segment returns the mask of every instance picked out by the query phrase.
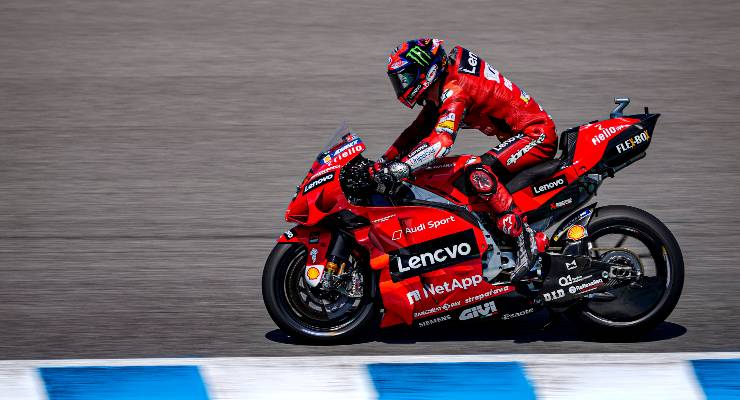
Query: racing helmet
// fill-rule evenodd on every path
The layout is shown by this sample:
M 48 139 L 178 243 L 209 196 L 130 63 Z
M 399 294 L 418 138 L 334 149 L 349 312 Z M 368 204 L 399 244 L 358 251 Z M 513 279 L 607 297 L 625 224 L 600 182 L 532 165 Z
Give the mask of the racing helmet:
M 398 99 L 409 108 L 413 108 L 423 97 L 426 90 L 442 76 L 447 66 L 447 56 L 442 46 L 443 40 L 428 38 L 422 38 L 401 43 L 391 54 L 388 61 L 387 72 Z

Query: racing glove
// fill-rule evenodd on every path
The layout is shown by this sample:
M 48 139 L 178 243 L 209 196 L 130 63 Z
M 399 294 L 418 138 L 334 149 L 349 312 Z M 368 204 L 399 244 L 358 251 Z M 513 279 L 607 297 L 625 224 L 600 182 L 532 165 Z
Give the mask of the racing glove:
M 393 194 L 400 186 L 400 180 L 409 177 L 411 172 L 410 166 L 407 163 L 392 161 L 387 162 L 382 159 L 372 165 L 369 170 L 371 179 L 376 183 L 376 190 L 382 194 Z

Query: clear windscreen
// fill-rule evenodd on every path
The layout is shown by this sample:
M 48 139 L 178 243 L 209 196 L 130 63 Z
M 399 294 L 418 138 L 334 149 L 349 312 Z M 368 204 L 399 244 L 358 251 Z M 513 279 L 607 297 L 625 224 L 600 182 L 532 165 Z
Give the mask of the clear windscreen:
M 332 153 L 341 148 L 348 143 L 358 140 L 362 144 L 362 139 L 357 135 L 350 132 L 350 128 L 346 122 L 343 122 L 342 124 L 333 135 L 326 145 L 321 150 L 317 157 L 317 161 L 323 163 L 327 163 L 325 159 L 328 157 L 330 160 L 334 155 Z

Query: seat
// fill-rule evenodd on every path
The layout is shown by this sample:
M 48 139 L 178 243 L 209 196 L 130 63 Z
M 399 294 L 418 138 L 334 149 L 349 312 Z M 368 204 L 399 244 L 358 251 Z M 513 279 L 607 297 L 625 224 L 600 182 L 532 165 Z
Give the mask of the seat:
M 510 193 L 514 193 L 524 188 L 551 176 L 562 166 L 562 159 L 551 159 L 521 171 L 512 178 L 505 186 Z

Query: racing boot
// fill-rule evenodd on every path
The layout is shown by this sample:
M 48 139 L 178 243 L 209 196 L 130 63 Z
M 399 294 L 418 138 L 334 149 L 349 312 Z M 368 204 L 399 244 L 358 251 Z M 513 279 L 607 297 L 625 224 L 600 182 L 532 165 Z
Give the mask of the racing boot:
M 479 197 L 487 203 L 500 231 L 516 239 L 518 250 L 515 268 L 511 278 L 512 282 L 518 282 L 528 275 L 531 268 L 537 259 L 538 252 L 544 252 L 547 246 L 547 237 L 541 232 L 535 233 L 529 226 L 522 212 L 513 202 L 513 198 L 506 188 L 495 176 L 489 166 L 481 164 L 469 166 L 468 173 L 469 183 Z
M 498 228 L 504 233 L 515 238 L 517 249 L 517 257 L 514 270 L 511 275 L 512 284 L 522 281 L 523 279 L 532 277 L 532 268 L 537 260 L 539 253 L 545 251 L 548 245 L 548 241 L 546 235 L 541 232 L 535 232 L 528 224 L 525 217 L 521 217 L 521 213 L 517 207 L 512 207 L 512 209 L 499 217 L 497 221 Z

